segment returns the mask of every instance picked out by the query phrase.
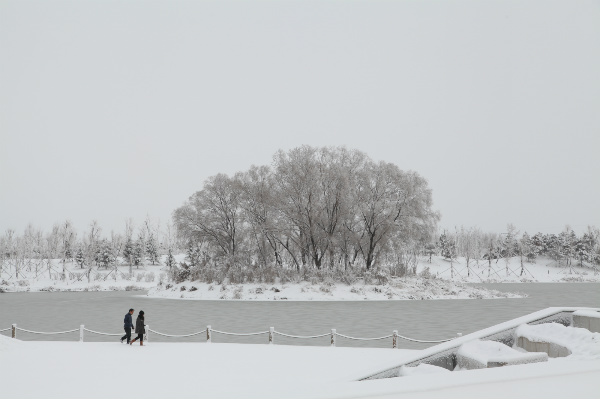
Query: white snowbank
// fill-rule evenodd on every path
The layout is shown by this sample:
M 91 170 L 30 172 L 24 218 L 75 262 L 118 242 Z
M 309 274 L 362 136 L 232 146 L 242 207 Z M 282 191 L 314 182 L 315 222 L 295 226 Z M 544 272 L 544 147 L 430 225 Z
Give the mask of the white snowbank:
M 530 325 L 524 324 L 519 326 L 515 331 L 515 336 L 521 336 L 526 338 L 531 341 L 537 341 L 553 343 L 563 346 L 569 349 L 572 353 L 569 357 L 584 359 L 600 359 L 600 333 L 591 332 L 583 328 L 571 327 L 566 327 L 557 323 L 544 323 L 546 324 Z
M 21 341 L 14 339 L 1 335 L 0 336 L 0 352 L 4 352 L 9 350 L 13 350 L 16 347 L 21 343 Z
M 600 312 L 593 311 L 587 310 L 580 310 L 573 312 L 574 317 L 575 316 L 580 316 L 596 318 L 600 318 Z
M 445 368 L 427 364 L 421 364 L 416 367 L 409 367 L 405 366 L 401 367 L 398 375 L 401 377 L 408 376 L 412 376 L 428 374 L 446 373 L 450 373 L 452 371 L 445 369 Z
M 595 397 L 600 376 L 600 360 L 539 363 L 462 372 L 447 372 L 424 366 L 413 368 L 410 376 L 371 381 L 356 381 L 357 377 L 371 370 L 396 363 L 419 351 L 384 349 L 309 347 L 292 346 L 188 343 L 149 343 L 145 347 L 108 343 L 50 342 L 29 341 L 21 343 L 17 349 L 2 353 L 0 376 L 3 397 L 14 399 L 36 398 L 61 399 L 129 399 L 134 398 L 157 399 L 173 398 L 184 399 L 192 398 L 281 399 L 363 398 L 385 395 L 396 398 L 428 398 L 463 399 L 493 397 L 564 399 L 565 395 L 581 398 Z

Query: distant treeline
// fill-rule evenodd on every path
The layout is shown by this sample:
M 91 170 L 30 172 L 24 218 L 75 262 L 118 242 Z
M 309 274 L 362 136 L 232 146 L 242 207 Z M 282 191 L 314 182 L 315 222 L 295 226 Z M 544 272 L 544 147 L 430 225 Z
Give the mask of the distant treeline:
M 520 233 L 510 224 L 502 234 L 485 233 L 475 228 L 462 228 L 439 233 L 436 227 L 440 215 L 432 209 L 431 191 L 425 179 L 414 172 L 401 171 L 395 164 L 373 161 L 364 153 L 343 148 L 316 148 L 305 146 L 276 153 L 270 166 L 252 166 L 249 170 L 230 176 L 219 174 L 208 179 L 202 188 L 173 213 L 173 222 L 162 227 L 147 220 L 136 229 L 131 221 L 126 221 L 124 232 L 104 234 L 96 221 L 86 231 L 78 235 L 70 222 L 56 224 L 49 233 L 28 226 L 21 235 L 10 229 L 0 236 L 0 267 L 31 267 L 31 260 L 63 259 L 64 263 L 75 262 L 79 268 L 109 268 L 118 265 L 164 264 L 170 268 L 174 280 L 199 279 L 207 281 L 229 279 L 236 282 L 263 280 L 278 277 L 310 278 L 315 275 L 344 277 L 361 275 L 398 276 L 415 273 L 418 256 L 442 255 L 451 261 L 460 256 L 468 260 L 495 260 L 519 256 L 524 261 L 534 262 L 538 256 L 548 256 L 563 265 L 595 265 L 600 263 L 600 230 L 591 227 L 579 236 L 569 228 L 557 234 Z M 174 254 L 186 252 L 185 262 L 175 263 Z
M 138 266 L 145 263 L 158 264 L 162 254 L 169 254 L 172 260 L 173 253 L 178 247 L 172 226 L 168 225 L 161 229 L 159 225 L 153 225 L 148 218 L 136 231 L 131 220 L 126 222 L 124 232 L 120 233 L 111 231 L 109 235 L 102 234 L 102 229 L 96 221 L 91 222 L 88 230 L 78 235 L 70 220 L 60 224 L 55 224 L 50 232 L 45 232 L 29 224 L 21 236 L 13 230 L 7 230 L 4 235 L 0 237 L 0 261 L 12 260 L 11 264 L 18 267 L 29 263 L 33 260 L 40 260 L 61 259 L 65 262 L 76 262 L 79 268 L 99 267 L 108 268 L 117 264 L 125 263 Z
M 600 230 L 589 226 L 587 231 L 578 236 L 573 230 L 568 227 L 558 234 L 547 234 L 537 233 L 531 236 L 526 232 L 520 234 L 513 225 L 508 225 L 506 233 L 496 234 L 483 233 L 479 230 L 462 228 L 451 232 L 444 231 L 437 242 L 428 244 L 427 251 L 431 254 L 439 254 L 448 259 L 463 257 L 467 259 L 484 259 L 489 260 L 519 256 L 530 262 L 534 262 L 538 256 L 546 256 L 554 260 L 560 265 L 570 266 L 574 259 L 581 267 L 584 263 L 595 264 L 600 264 Z

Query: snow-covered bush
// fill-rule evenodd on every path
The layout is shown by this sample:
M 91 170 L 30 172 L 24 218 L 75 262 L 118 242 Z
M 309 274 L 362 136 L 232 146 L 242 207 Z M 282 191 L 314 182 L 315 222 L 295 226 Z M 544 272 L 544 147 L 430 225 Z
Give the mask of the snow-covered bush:
M 428 266 L 419 274 L 421 278 L 429 279 L 436 276 L 431 274 L 430 269 Z
M 148 272 L 150 273 L 146 273 L 145 277 L 145 281 L 148 282 L 153 282 L 155 279 L 155 274 L 152 272 Z
M 145 273 L 141 272 L 138 272 L 136 276 L 136 280 L 137 282 L 141 282 L 144 278 L 145 277 Z
M 233 299 L 242 299 L 243 295 L 243 287 L 239 287 L 237 288 L 236 288 L 233 295 Z
M 186 263 L 182 262 L 178 265 L 180 266 L 173 267 L 172 272 L 171 270 L 172 275 L 172 279 L 176 282 L 174 283 L 180 283 L 190 279 L 191 274 L 190 270 L 190 266 Z
M 351 285 L 355 284 L 358 279 L 358 276 L 354 274 L 353 270 L 349 270 L 345 272 L 342 270 L 338 270 L 336 274 L 336 280 L 343 282 L 344 284 Z
M 328 284 L 324 284 L 319 287 L 319 288 L 321 292 L 327 293 L 331 294 L 333 290 L 333 286 L 327 285 Z

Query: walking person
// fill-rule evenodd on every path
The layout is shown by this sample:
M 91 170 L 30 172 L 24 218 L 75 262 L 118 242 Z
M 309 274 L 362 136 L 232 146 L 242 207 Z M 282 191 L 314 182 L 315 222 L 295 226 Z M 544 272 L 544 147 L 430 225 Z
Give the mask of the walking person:
M 125 339 L 127 340 L 127 344 L 129 344 L 131 339 L 131 332 L 132 328 L 134 328 L 132 321 L 132 316 L 134 312 L 134 309 L 129 309 L 128 313 L 125 315 L 124 320 L 124 326 L 125 334 L 120 340 L 122 344 Z
M 144 311 L 142 310 L 141 309 L 136 320 L 135 329 L 135 333 L 139 335 L 130 342 L 131 346 L 135 341 L 139 339 L 140 341 L 140 346 L 143 346 L 143 339 L 145 331 Z

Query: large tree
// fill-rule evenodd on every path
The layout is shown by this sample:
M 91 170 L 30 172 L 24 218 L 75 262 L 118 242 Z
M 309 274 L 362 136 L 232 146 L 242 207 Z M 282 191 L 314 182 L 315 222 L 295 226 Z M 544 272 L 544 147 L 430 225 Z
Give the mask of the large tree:
M 223 174 L 219 174 L 205 181 L 203 189 L 197 192 L 181 207 L 174 212 L 174 221 L 179 232 L 185 235 L 188 240 L 206 241 L 216 248 L 221 256 L 235 256 L 241 239 L 242 219 L 240 204 L 240 189 L 231 178 Z

